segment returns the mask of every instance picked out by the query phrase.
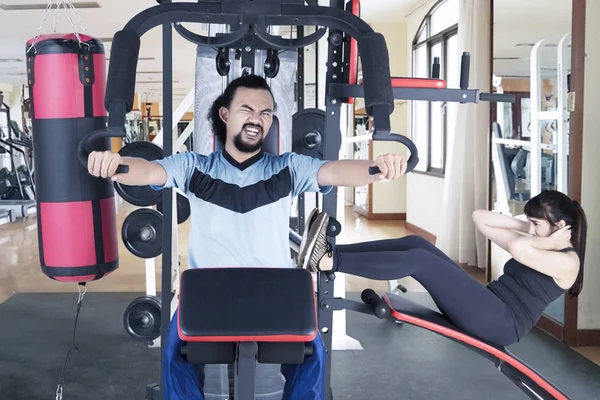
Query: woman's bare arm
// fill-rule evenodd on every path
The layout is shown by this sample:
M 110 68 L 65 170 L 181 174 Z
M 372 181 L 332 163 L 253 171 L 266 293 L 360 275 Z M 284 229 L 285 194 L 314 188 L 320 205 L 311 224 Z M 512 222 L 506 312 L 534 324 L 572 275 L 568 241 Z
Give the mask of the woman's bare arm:
M 508 246 L 511 241 L 528 233 L 531 227 L 531 222 L 519 220 L 518 219 L 494 212 L 486 210 L 476 210 L 473 214 L 473 219 L 476 226 L 479 231 L 490 240 L 505 250 L 509 251 Z

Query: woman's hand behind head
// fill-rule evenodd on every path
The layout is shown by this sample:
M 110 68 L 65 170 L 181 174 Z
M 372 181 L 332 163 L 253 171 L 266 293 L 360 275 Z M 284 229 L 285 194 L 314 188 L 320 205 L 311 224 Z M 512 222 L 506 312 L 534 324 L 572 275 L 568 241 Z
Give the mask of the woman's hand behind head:
M 554 244 L 554 248 L 557 250 L 561 250 L 566 248 L 573 247 L 571 240 L 571 226 L 566 226 L 559 229 L 552 233 L 550 236 Z

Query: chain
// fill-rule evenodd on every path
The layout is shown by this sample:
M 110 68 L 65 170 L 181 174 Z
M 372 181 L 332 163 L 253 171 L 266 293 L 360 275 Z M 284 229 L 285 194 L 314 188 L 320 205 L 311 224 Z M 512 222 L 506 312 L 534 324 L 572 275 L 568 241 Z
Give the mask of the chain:
M 82 31 L 85 33 L 87 32 L 87 29 L 84 24 L 83 21 L 74 5 L 70 2 L 72 1 L 67 1 L 68 6 L 69 6 L 72 13 L 78 20 L 81 26 Z
M 83 283 L 78 283 L 78 294 L 79 292 L 77 307 L 75 322 L 73 330 L 72 345 L 68 351 L 65 360 L 59 380 L 57 387 L 55 400 L 62 400 L 63 394 L 63 389 L 65 368 L 70 354 L 72 350 L 79 351 L 79 347 L 76 344 L 75 339 L 77 324 L 82 304 L 84 297 L 87 292 L 87 286 Z M 82 293 L 81 287 L 85 288 Z
M 52 9 L 53 1 L 55 0 L 50 0 L 45 10 L 40 27 L 39 26 L 37 34 L 35 37 L 30 48 L 27 50 L 27 54 L 33 47 L 35 50 L 35 45 L 41 34 L 41 32 L 49 14 L 51 7 Z
M 67 14 L 67 17 L 80 46 L 85 45 L 89 48 L 89 44 L 82 42 L 77 26 L 77 21 L 80 24 L 83 32 L 88 32 L 77 10 L 70 0 L 49 0 L 43 16 L 41 24 L 31 46 L 27 51 L 28 52 L 34 49 L 37 53 L 37 50 L 35 46 L 42 33 L 42 30 L 47 20 L 48 16 L 55 4 L 56 8 L 54 15 L 53 28 L 53 33 L 56 33 L 57 21 L 62 7 Z

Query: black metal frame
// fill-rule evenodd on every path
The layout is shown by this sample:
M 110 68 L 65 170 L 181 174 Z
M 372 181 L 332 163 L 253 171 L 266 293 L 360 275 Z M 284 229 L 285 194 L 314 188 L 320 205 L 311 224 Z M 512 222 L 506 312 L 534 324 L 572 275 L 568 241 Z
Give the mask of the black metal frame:
M 340 105 L 348 97 L 366 97 L 364 101 L 369 102 L 362 85 L 350 85 L 343 83 L 343 42 L 338 40 L 344 34 L 355 38 L 360 43 L 361 38 L 375 32 L 366 22 L 346 11 L 344 0 L 330 0 L 330 7 L 316 6 L 315 0 L 307 1 L 308 6 L 304 6 L 304 0 L 286 0 L 286 4 L 281 4 L 283 0 L 227 0 L 192 3 L 174 3 L 170 0 L 158 0 L 161 4 L 142 11 L 127 23 L 123 31 L 133 31 L 140 37 L 155 26 L 163 25 L 163 105 L 164 109 L 163 156 L 167 157 L 173 154 L 173 132 L 172 128 L 173 24 L 178 32 L 182 32 L 181 22 L 260 26 L 278 25 L 289 26 L 320 26 L 329 28 L 329 39 L 325 94 L 326 118 L 323 152 L 325 159 L 336 160 L 341 146 L 340 119 Z M 317 294 L 319 330 L 328 354 L 326 371 L 324 400 L 331 400 L 333 396 L 331 389 L 331 361 L 333 310 L 346 308 L 379 316 L 374 307 L 355 302 L 333 298 L 335 273 L 317 272 Z M 173 189 L 165 189 L 163 193 L 162 313 L 161 322 L 161 353 L 164 357 L 165 342 L 170 321 L 170 308 L 173 297 L 171 283 Z M 393 98 L 411 100 L 444 101 L 465 103 L 483 101 L 513 101 L 512 96 L 487 94 L 467 89 L 461 76 L 461 90 L 393 88 Z M 400 141 L 411 148 L 411 155 L 418 159 L 416 149 L 410 140 L 403 136 L 390 134 L 390 117 L 393 107 L 393 101 L 388 98 L 385 105 L 372 100 L 366 109 L 374 120 L 375 132 L 373 140 Z M 125 120 L 127 99 L 107 98 L 109 111 L 109 124 L 105 131 L 96 131 L 85 138 L 80 146 L 80 160 L 83 165 L 87 165 L 86 145 L 96 138 L 110 136 L 125 137 L 125 131 L 119 132 Z M 323 200 L 323 209 L 334 222 L 329 224 L 328 237 L 331 246 L 335 249 L 335 237 L 340 233 L 340 226 L 335 220 L 337 213 L 337 187 L 333 189 Z M 364 85 L 379 84 L 387 87 L 376 86 L 379 92 L 391 92 L 391 82 L 369 75 L 365 66 L 368 60 L 363 60 Z M 146 399 L 161 399 L 160 385 L 152 384 L 147 386 Z M 260 30 L 254 30 L 259 39 L 266 41 Z M 226 34 L 220 40 L 226 42 Z M 129 60 L 120 60 L 124 65 Z M 110 82 L 112 66 L 108 76 Z

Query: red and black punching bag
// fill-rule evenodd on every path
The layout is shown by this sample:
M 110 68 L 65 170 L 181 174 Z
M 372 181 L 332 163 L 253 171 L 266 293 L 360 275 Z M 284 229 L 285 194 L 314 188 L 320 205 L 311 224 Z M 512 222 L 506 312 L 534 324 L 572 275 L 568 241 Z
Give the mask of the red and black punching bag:
M 103 43 L 98 39 L 84 35 L 64 34 L 39 36 L 34 44 L 34 38 L 27 43 L 27 71 L 32 117 L 39 250 L 42 271 L 52 279 L 67 282 L 85 282 L 100 279 L 118 268 L 118 246 L 115 197 L 112 182 L 108 179 L 93 177 L 78 161 L 78 147 L 82 138 L 92 131 L 106 127 L 107 113 L 104 104 L 106 85 L 106 63 Z M 110 138 L 97 140 L 92 149 L 102 151 L 111 149 Z

